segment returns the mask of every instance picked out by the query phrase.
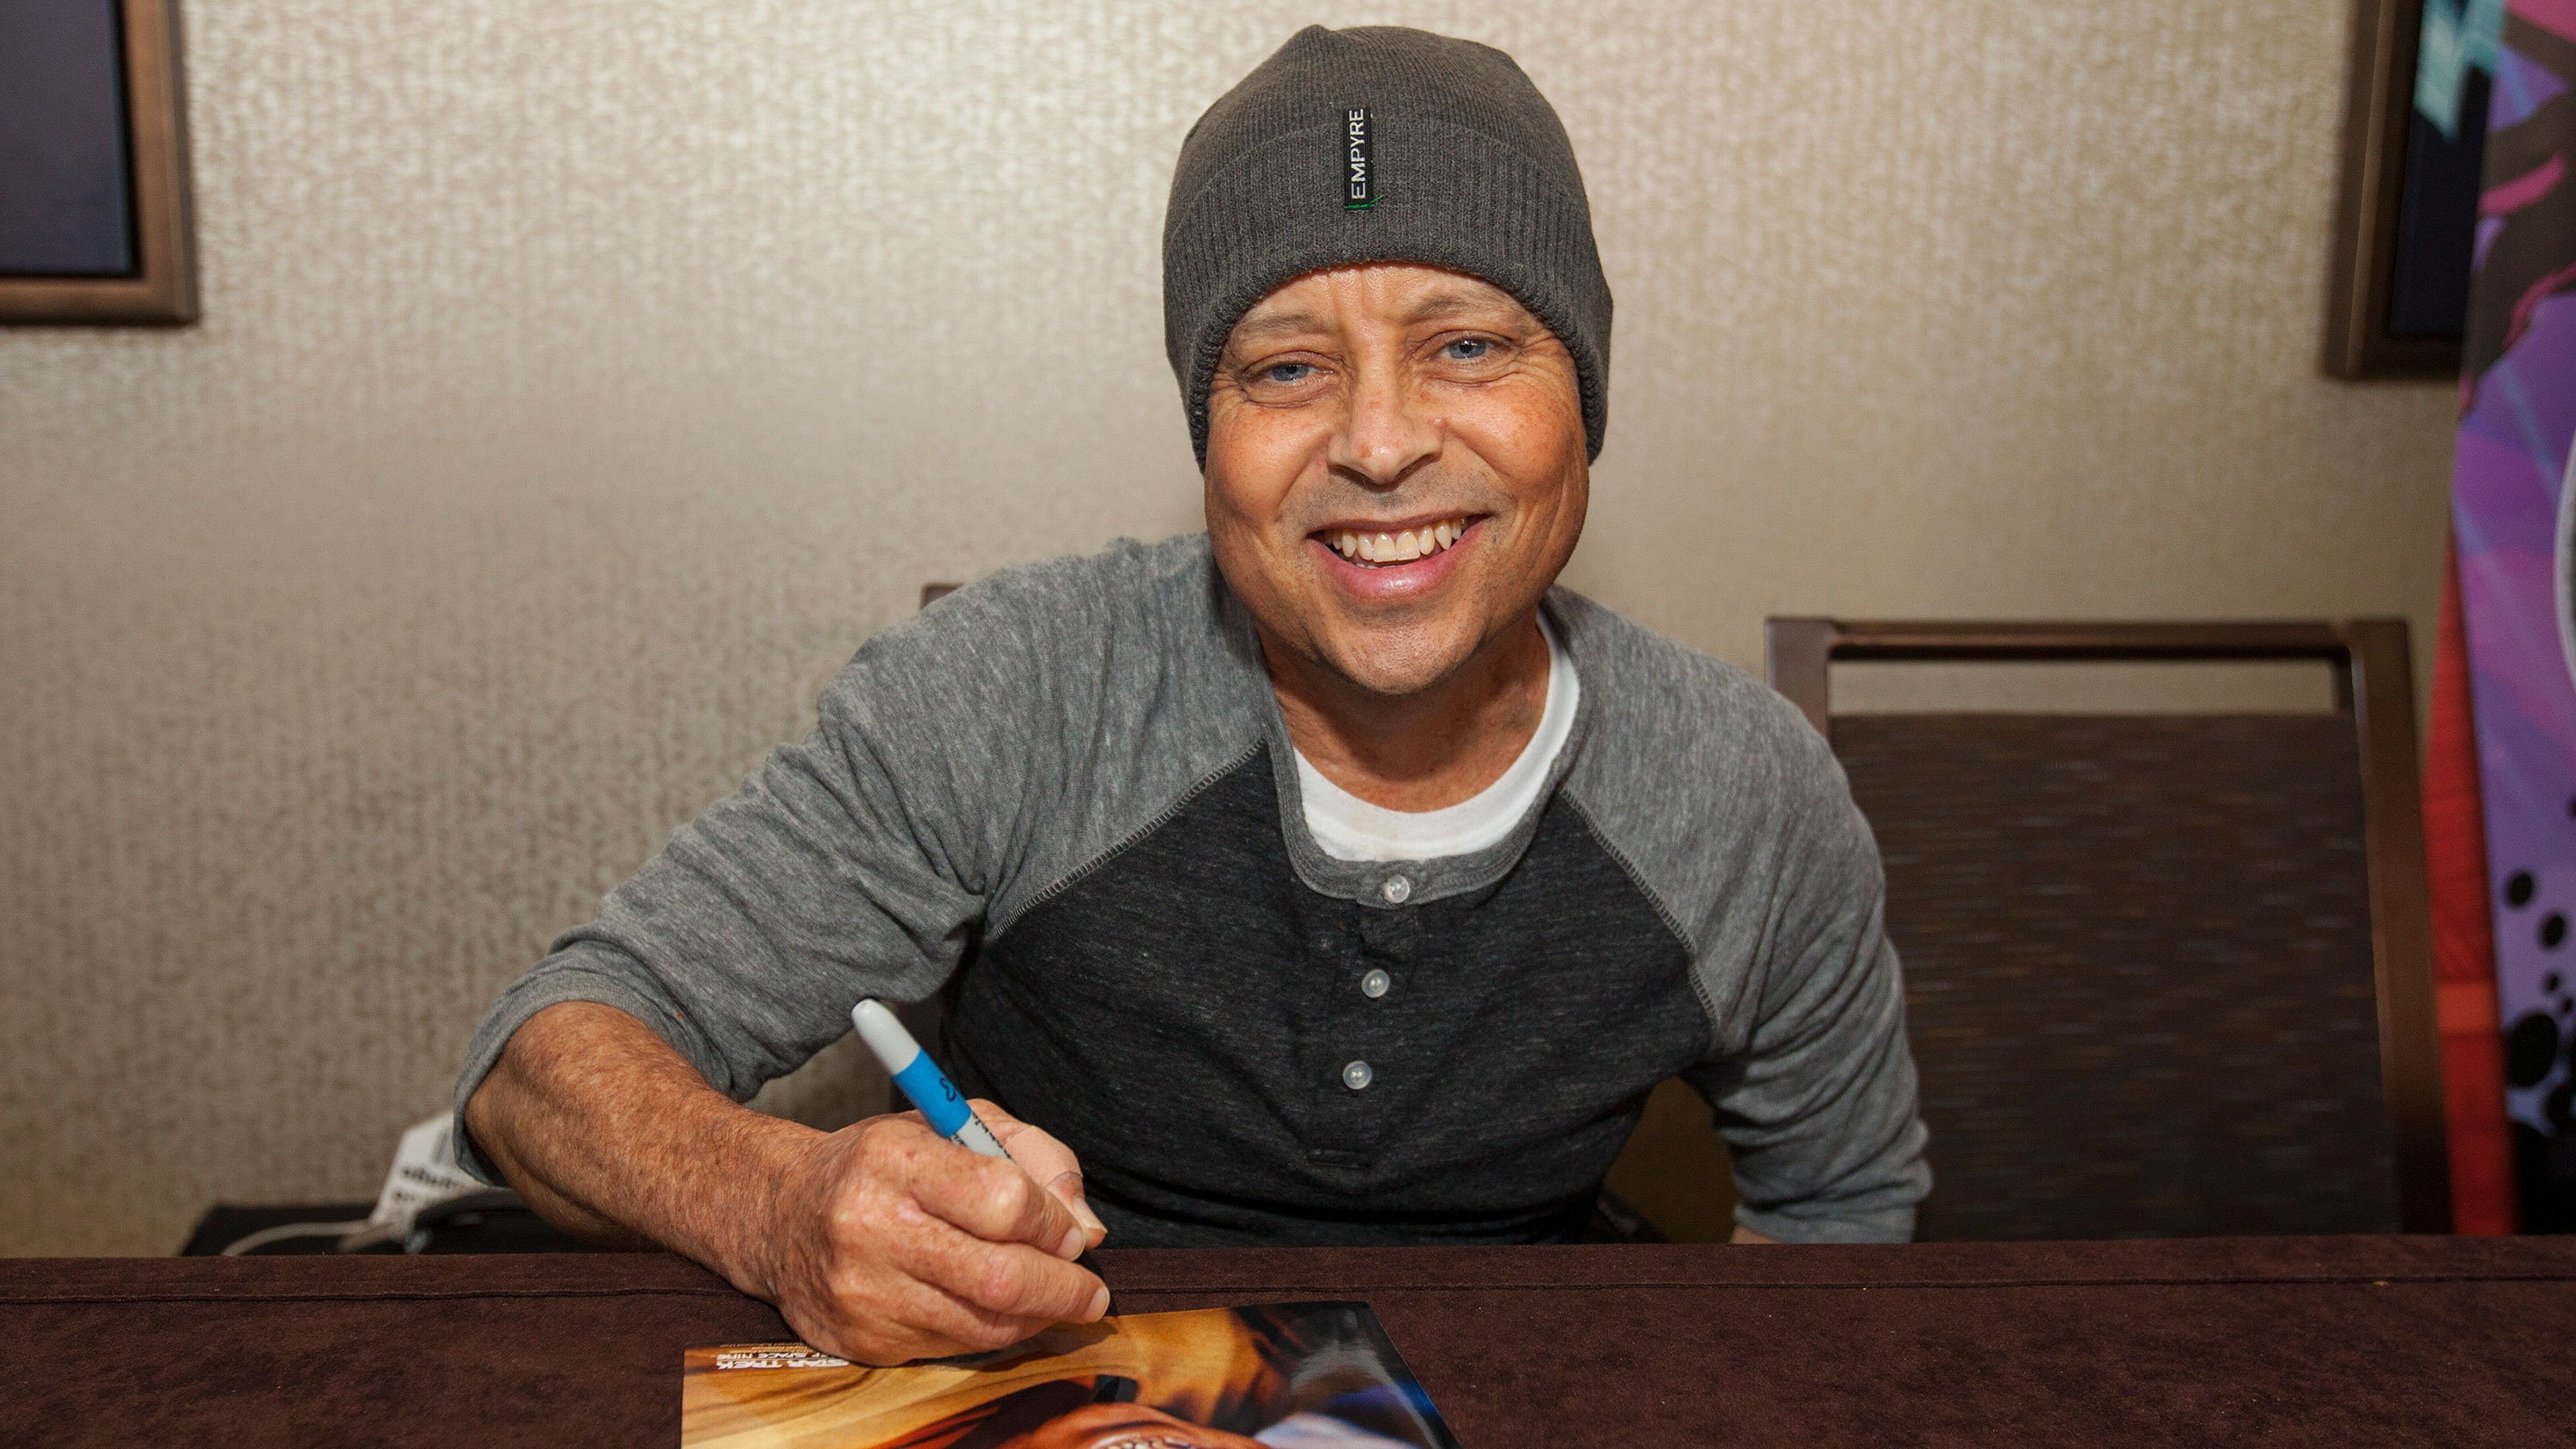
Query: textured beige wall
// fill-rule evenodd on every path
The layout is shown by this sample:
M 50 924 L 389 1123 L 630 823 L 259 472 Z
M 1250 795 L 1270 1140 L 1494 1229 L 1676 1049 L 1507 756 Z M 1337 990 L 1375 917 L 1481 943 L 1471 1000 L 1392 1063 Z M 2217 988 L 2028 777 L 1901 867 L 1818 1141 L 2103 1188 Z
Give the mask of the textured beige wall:
M 195 0 L 186 15 L 206 322 L 188 332 L 0 333 L 0 1253 L 167 1251 L 205 1201 L 371 1194 L 399 1127 L 437 1107 L 481 1005 L 672 828 L 800 726 L 819 680 L 929 580 L 1192 524 L 1196 485 L 1158 339 L 1156 236 L 1171 152 L 1195 111 L 1287 34 L 1292 11 L 1165 0 L 1036 5 L 604 0 Z M 1558 103 L 1586 165 L 1619 311 L 1612 429 L 1574 582 L 1687 640 L 1753 664 L 1765 612 L 2119 616 L 2404 612 L 2430 631 L 2447 479 L 2447 390 L 2330 384 L 2316 370 L 2345 6 L 2310 0 L 1815 0 L 1317 5 L 1321 20 L 1404 19 L 1509 47 Z

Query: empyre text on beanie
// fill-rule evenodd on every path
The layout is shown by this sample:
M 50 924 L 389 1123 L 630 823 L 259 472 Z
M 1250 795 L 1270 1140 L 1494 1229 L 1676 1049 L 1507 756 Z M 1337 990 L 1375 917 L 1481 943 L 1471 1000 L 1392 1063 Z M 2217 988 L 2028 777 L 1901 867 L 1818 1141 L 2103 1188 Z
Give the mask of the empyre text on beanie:
M 1577 371 L 1589 456 L 1597 457 L 1604 437 L 1612 299 L 1598 259 L 1584 186 L 1566 133 L 1551 106 L 1508 55 L 1479 44 L 1394 26 L 1300 32 L 1203 114 L 1182 145 L 1163 234 L 1167 353 L 1183 393 L 1195 453 L 1205 464 L 1210 383 L 1230 330 L 1264 295 L 1289 280 L 1321 269 L 1367 262 L 1410 262 L 1447 268 L 1485 280 L 1513 296 L 1569 348 Z

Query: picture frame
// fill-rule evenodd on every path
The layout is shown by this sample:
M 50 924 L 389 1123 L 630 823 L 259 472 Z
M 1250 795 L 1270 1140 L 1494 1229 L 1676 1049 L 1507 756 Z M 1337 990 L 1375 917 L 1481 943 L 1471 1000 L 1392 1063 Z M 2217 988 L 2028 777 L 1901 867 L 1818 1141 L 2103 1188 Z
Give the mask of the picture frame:
M 198 298 L 188 171 L 178 0 L 91 0 L 108 13 L 53 10 L 45 22 L 73 25 L 73 36 L 96 43 L 104 25 L 113 22 L 113 66 L 73 67 L 68 74 L 49 74 L 40 99 L 31 87 L 17 87 L 25 108 L 68 99 L 67 119 L 50 136 L 51 116 L 25 111 L 9 119 L 33 151 L 59 140 L 59 153 L 78 152 L 66 169 L 90 168 L 72 183 L 98 191 L 100 168 L 122 163 L 125 239 L 120 266 L 85 261 L 93 252 L 58 248 L 67 259 L 36 267 L 8 254 L 8 238 L 0 235 L 0 325 L 179 325 L 198 319 Z M 107 105 L 121 106 L 123 154 L 118 158 L 111 138 L 102 143 L 97 117 Z M 111 80 L 121 94 L 109 97 L 100 85 Z
M 2483 75 L 2462 69 L 2462 44 L 2449 44 L 2430 59 L 2453 77 L 2467 76 L 2467 103 L 2454 90 L 2450 132 L 2442 132 L 2418 114 L 2419 77 L 2425 65 L 2426 6 L 2437 6 L 2446 39 L 2462 26 L 2463 0 L 2355 0 L 2323 364 L 2330 375 L 2351 379 L 2452 377 L 2459 371 L 2485 121 Z

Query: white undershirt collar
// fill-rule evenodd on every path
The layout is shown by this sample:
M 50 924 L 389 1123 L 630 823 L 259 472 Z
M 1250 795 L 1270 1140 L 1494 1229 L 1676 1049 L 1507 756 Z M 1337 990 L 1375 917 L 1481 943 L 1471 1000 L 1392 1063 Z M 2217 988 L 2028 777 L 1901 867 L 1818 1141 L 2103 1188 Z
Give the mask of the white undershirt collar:
M 1580 698 L 1580 682 L 1555 632 L 1542 613 L 1538 620 L 1548 648 L 1548 685 L 1542 717 L 1530 741 L 1502 775 L 1478 794 L 1458 804 L 1428 811 L 1399 811 L 1372 804 L 1332 783 L 1298 751 L 1296 764 L 1306 824 L 1317 845 L 1330 857 L 1347 861 L 1416 861 L 1471 854 L 1500 842 L 1536 806 L 1570 733 Z

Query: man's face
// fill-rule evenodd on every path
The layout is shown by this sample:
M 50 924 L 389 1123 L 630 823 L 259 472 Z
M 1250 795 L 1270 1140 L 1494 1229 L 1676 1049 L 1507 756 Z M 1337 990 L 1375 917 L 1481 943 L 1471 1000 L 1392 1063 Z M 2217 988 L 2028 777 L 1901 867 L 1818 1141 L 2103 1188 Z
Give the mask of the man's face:
M 1377 264 L 1322 271 L 1281 286 L 1235 325 L 1212 382 L 1205 487 L 1209 530 L 1220 569 L 1263 627 L 1269 647 L 1288 650 L 1378 695 L 1405 696 L 1433 687 L 1527 614 L 1562 568 L 1580 535 L 1588 500 L 1586 444 L 1576 372 L 1568 350 L 1514 299 L 1489 283 L 1420 265 Z

